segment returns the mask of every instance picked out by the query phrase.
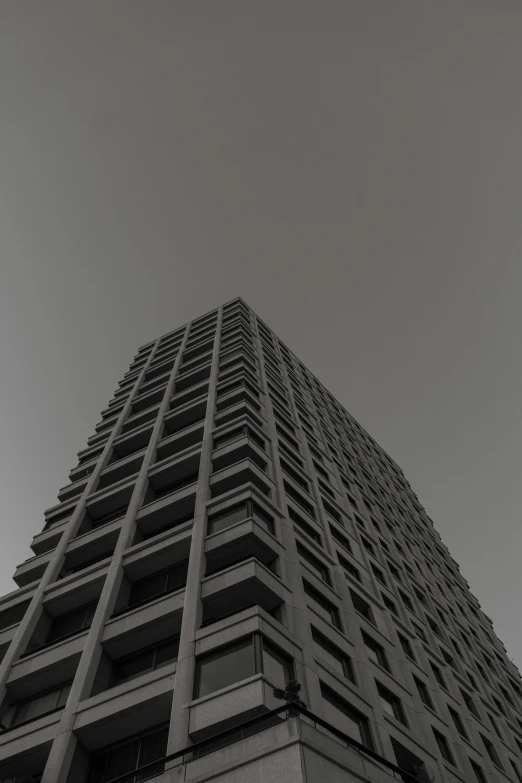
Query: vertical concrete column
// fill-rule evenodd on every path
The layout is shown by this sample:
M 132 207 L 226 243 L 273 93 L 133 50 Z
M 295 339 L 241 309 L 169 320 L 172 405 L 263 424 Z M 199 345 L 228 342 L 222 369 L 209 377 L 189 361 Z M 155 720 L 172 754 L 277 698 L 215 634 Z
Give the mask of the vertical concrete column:
M 122 425 L 128 415 L 134 398 L 152 358 L 156 343 L 130 391 L 128 398 L 116 422 L 82 494 L 78 500 L 72 515 L 62 534 L 37 587 L 25 615 L 16 632 L 0 667 L 0 704 L 3 700 L 6 693 L 5 685 L 10 673 L 12 666 L 24 652 L 40 616 L 41 608 L 45 592 L 48 586 L 56 580 L 63 565 L 65 552 L 70 541 L 75 537 L 81 522 L 87 500 L 96 486 L 101 472 L 106 465 L 115 439 L 120 433 Z
M 154 459 L 158 440 L 161 434 L 164 416 L 167 410 L 191 324 L 188 324 L 173 367 L 169 377 L 139 473 L 135 483 L 127 511 L 122 523 L 119 535 L 93 620 L 86 638 L 82 654 L 69 696 L 63 712 L 42 779 L 42 783 L 64 783 L 68 780 L 69 772 L 77 741 L 73 729 L 79 702 L 89 694 L 102 652 L 101 640 L 106 620 L 112 612 L 123 577 L 122 559 L 125 549 L 129 546 L 135 527 L 135 518 L 146 491 L 148 471 Z M 145 370 L 148 366 L 159 343 L 157 341 L 140 378 L 143 378 Z
M 281 528 L 285 550 L 284 579 L 292 595 L 292 604 L 287 613 L 290 628 L 300 640 L 303 646 L 302 653 L 303 659 L 301 663 L 304 677 L 302 697 L 308 708 L 320 716 L 324 715 L 317 668 L 313 652 L 314 648 L 310 625 L 305 593 L 304 593 L 294 531 L 289 518 L 278 447 L 278 435 L 275 424 L 275 418 L 272 403 L 268 391 L 263 352 L 256 316 L 257 345 L 263 389 L 265 395 L 268 430 L 268 434 L 272 444 L 272 455 L 274 471 L 274 479 L 278 496 L 278 503 L 284 515 L 281 521 Z M 282 379 L 290 395 L 292 395 L 286 374 Z
M 190 745 L 189 728 L 190 709 L 189 704 L 192 698 L 195 667 L 195 635 L 200 626 L 202 614 L 201 595 L 201 582 L 205 569 L 205 561 L 204 548 L 206 505 L 210 498 L 210 486 L 212 439 L 218 370 L 222 315 L 222 307 L 219 307 L 214 343 L 203 437 L 196 498 L 184 604 L 177 663 L 167 752 L 172 753 Z M 172 763 L 170 767 L 181 763 L 182 759 Z

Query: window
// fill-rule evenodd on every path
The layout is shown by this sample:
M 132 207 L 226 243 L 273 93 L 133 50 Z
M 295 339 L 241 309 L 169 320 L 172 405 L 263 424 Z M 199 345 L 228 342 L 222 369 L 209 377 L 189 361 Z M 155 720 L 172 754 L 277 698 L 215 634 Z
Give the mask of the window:
M 128 606 L 129 608 L 152 600 L 160 596 L 179 589 L 185 586 L 187 576 L 188 560 L 167 569 L 153 574 L 137 581 L 133 583 Z
M 368 719 L 343 699 L 322 683 L 321 684 L 321 689 L 324 705 L 325 719 L 339 730 L 346 734 L 367 747 L 373 750 L 373 743 L 370 731 Z
M 19 603 L 0 612 L 0 630 L 3 630 L 21 621 L 22 620 L 29 605 L 29 601 Z
M 394 578 L 395 579 L 400 582 L 402 581 L 402 578 L 400 573 L 398 569 L 389 561 L 387 561 L 388 567 L 390 571 L 390 572 Z
M 412 646 L 409 639 L 398 633 L 398 637 L 403 651 L 407 657 L 411 660 L 415 661 L 415 658 Z
M 452 754 L 449 744 L 445 736 L 436 730 L 432 726 L 432 730 L 440 752 L 443 758 L 448 762 L 455 766 L 455 761 Z
M 219 532 L 247 519 L 252 518 L 273 536 L 275 533 L 274 524 L 274 520 L 255 503 L 250 498 L 241 503 L 232 506 L 219 513 L 209 516 L 208 523 L 207 534 L 210 535 Z
M 384 604 L 387 609 L 393 614 L 398 617 L 398 614 L 396 605 L 386 594 L 382 593 L 381 592 L 381 597 Z
M 502 763 L 494 745 L 489 739 L 480 734 L 483 743 L 490 758 L 494 765 L 501 769 L 503 769 Z
M 32 720 L 61 708 L 65 705 L 73 682 L 69 682 L 49 691 L 19 702 L 11 707 L 6 716 L 5 723 L 6 726 L 13 727 Z
M 425 615 L 426 621 L 428 625 L 435 635 L 441 637 L 441 634 L 440 629 L 438 625 L 429 615 Z
M 480 719 L 480 716 L 473 700 L 471 696 L 466 692 L 461 689 L 460 688 L 460 692 L 463 700 L 471 714 Z
M 456 667 L 455 662 L 453 658 L 444 648 L 440 647 L 439 648 L 439 649 L 444 660 L 447 665 L 455 669 L 456 669 Z
M 57 617 L 52 624 L 47 643 L 53 642 L 65 637 L 86 629 L 90 627 L 96 610 L 97 602 L 93 602 L 70 612 Z
M 369 604 L 360 596 L 356 593 L 350 589 L 350 594 L 355 611 L 370 623 L 376 625 L 372 610 Z
M 126 680 L 131 679 L 147 672 L 155 670 L 171 663 L 177 660 L 179 645 L 179 637 L 177 636 L 166 640 L 156 645 L 116 660 L 114 664 L 112 680 L 112 685 L 115 685 Z
M 281 467 L 284 473 L 290 477 L 295 483 L 305 491 L 309 494 L 309 482 L 306 480 L 284 460 L 280 458 Z
M 145 765 L 161 759 L 167 754 L 168 726 L 129 741 L 126 741 L 103 751 L 93 755 L 93 761 L 90 779 L 91 783 L 108 783 L 112 780 L 124 774 L 129 773 L 128 783 L 138 783 L 159 774 L 164 771 L 164 762 L 158 761 L 157 765 L 150 767 L 142 773 L 131 774 L 136 770 Z
M 488 717 L 494 730 L 497 735 L 501 740 L 503 739 L 499 729 L 498 725 L 493 717 L 490 713 L 488 713 Z
M 399 594 L 404 604 L 409 611 L 414 612 L 414 608 L 411 600 L 407 594 L 402 591 L 399 590 Z
M 304 520 L 288 505 L 288 515 L 294 524 L 294 527 L 300 532 L 307 536 L 317 544 L 322 547 L 322 537 L 309 523 Z
M 303 580 L 303 586 L 305 594 L 311 599 L 313 605 L 312 608 L 324 619 L 338 629 L 342 630 L 339 612 L 336 606 L 327 599 L 309 583 Z
M 371 661 L 389 672 L 391 671 L 384 648 L 371 637 L 362 631 L 361 633 L 368 657 Z
M 520 783 L 522 783 L 522 775 L 518 767 L 512 759 L 510 759 L 510 762 L 514 772 L 515 776 L 519 782 Z
M 414 623 L 412 623 L 413 628 L 414 628 L 417 635 L 423 642 L 427 644 L 427 638 L 422 628 Z
M 297 541 L 296 546 L 298 554 L 316 576 L 330 586 L 331 582 L 330 575 L 327 567 L 316 557 L 298 542 Z
M 445 681 L 439 668 L 435 664 L 430 661 L 430 665 L 433 672 L 435 678 L 440 686 L 441 687 L 445 689 L 447 688 Z
M 197 660 L 196 667 L 196 686 L 195 699 L 209 694 L 252 676 L 256 673 L 255 668 L 253 636 L 215 651 Z
M 481 767 L 475 762 L 471 759 L 469 759 L 472 768 L 478 783 L 487 783 L 487 779 Z
M 309 503 L 285 481 L 283 481 L 284 487 L 285 492 L 287 496 L 308 514 L 311 518 L 315 519 L 315 514 L 314 507 Z
M 372 563 L 371 562 L 371 567 L 376 579 L 383 585 L 387 587 L 383 572 L 376 566 Z
M 287 683 L 294 679 L 293 661 L 269 642 L 262 638 L 262 650 L 263 672 L 269 683 L 273 686 L 279 688 L 284 689 Z M 254 638 L 256 642 L 260 637 L 257 635 Z
M 262 671 L 271 685 L 283 689 L 288 681 L 294 679 L 293 660 L 259 634 L 255 634 L 247 638 L 217 650 L 198 659 L 196 663 L 195 692 L 195 698 L 202 697 L 252 676 Z
M 468 739 L 468 735 L 466 731 L 462 720 L 459 714 L 453 709 L 448 705 L 448 710 L 459 735 L 463 737 L 464 739 Z
M 384 686 L 378 682 L 376 682 L 377 689 L 382 708 L 387 713 L 406 726 L 408 725 L 403 707 L 400 699 L 396 696 Z
M 429 709 L 434 710 L 434 706 L 430 695 L 429 690 L 425 683 L 420 680 L 414 676 L 415 684 L 421 700 Z
M 374 557 L 376 556 L 375 551 L 373 544 L 364 538 L 361 538 L 361 539 L 363 546 L 368 553 Z
M 339 563 L 343 568 L 347 574 L 348 574 L 357 581 L 362 583 L 362 581 L 359 570 L 338 552 L 336 552 Z
M 355 683 L 355 676 L 352 664 L 350 658 L 333 643 L 318 631 L 312 627 L 312 636 L 318 656 L 322 658 L 338 673 Z
M 348 552 L 352 555 L 352 549 L 349 540 L 345 536 L 340 533 L 330 524 L 330 531 L 333 539 L 340 545 Z

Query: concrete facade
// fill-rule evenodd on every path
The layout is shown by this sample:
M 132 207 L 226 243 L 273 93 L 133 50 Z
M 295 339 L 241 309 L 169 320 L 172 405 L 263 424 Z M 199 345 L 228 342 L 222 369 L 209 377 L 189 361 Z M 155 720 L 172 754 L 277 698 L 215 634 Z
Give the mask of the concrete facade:
M 16 590 L 0 599 L 0 780 L 26 780 L 54 783 L 238 781 L 394 781 L 522 781 L 522 685 L 520 676 L 400 469 L 243 301 L 239 298 L 140 348 L 79 459 L 31 545 L 34 555 L 15 569 Z M 275 712 L 283 703 L 272 692 L 297 679 L 307 712 Z

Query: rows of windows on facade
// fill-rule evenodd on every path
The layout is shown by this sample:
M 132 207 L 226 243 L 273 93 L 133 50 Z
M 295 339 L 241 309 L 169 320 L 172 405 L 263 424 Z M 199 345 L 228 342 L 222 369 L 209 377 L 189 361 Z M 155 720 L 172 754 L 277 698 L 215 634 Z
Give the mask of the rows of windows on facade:
M 118 386 L 63 489 L 31 545 L 34 555 L 15 570 L 17 589 L 0 599 L 0 780 L 103 783 L 166 779 L 170 755 L 201 776 L 202 770 L 255 764 L 293 732 L 345 771 L 358 770 L 359 779 L 422 781 L 522 781 L 522 686 L 518 672 L 400 469 L 287 347 L 240 298 L 142 347 Z M 298 680 L 307 711 L 290 716 L 273 693 Z M 362 757 L 368 777 L 360 776 Z

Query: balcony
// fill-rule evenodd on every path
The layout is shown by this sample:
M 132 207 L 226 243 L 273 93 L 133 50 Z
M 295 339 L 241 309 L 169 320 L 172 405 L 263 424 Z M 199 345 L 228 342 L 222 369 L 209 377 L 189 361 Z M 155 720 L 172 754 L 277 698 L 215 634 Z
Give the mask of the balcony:
M 97 526 L 110 515 L 127 507 L 130 501 L 134 487 L 134 481 L 132 479 L 122 486 L 115 487 L 113 486 L 100 490 L 89 496 L 86 511 L 89 516 L 93 521 L 94 525 Z
M 246 680 L 233 684 L 227 688 L 191 702 L 189 730 L 191 738 L 195 741 L 200 741 L 209 737 L 216 733 L 239 725 L 248 720 L 280 707 L 281 702 L 272 695 L 273 686 L 268 683 L 263 674 L 258 674 Z
M 256 410 L 246 400 L 235 404 L 221 413 L 215 415 L 215 427 L 217 428 L 223 426 L 228 423 L 239 419 L 243 417 L 247 417 L 257 425 L 262 431 L 266 424 L 266 420 L 260 411 Z
M 172 371 L 175 363 L 173 359 L 169 359 L 148 370 L 145 375 L 145 381 L 147 382 Z
M 208 352 L 212 352 L 214 344 L 214 339 L 213 336 L 209 339 L 204 336 L 203 340 L 192 341 L 192 344 L 188 343 L 183 355 L 184 363 L 187 363 L 199 357 Z
M 71 482 L 76 482 L 84 478 L 90 476 L 97 464 L 99 454 L 91 460 L 77 466 L 69 473 L 69 477 Z
M 222 446 L 216 449 L 212 452 L 212 467 L 214 473 L 229 467 L 242 460 L 249 459 L 259 467 L 264 472 L 266 472 L 268 461 L 268 456 L 262 448 L 249 437 L 246 435 L 230 443 Z
M 164 419 L 164 423 L 165 431 L 171 434 L 179 432 L 196 423 L 200 422 L 204 419 L 206 411 L 207 401 L 206 397 L 196 403 L 191 402 L 184 406 L 171 411 L 167 413 Z
M 120 531 L 120 525 L 117 520 L 105 527 L 88 532 L 74 539 L 67 548 L 64 563 L 60 572 L 60 578 L 64 578 L 73 574 L 79 573 L 85 569 L 102 562 L 113 554 Z
M 145 498 L 146 505 L 172 494 L 176 494 L 185 489 L 197 484 L 199 471 L 200 455 L 200 450 L 199 449 L 181 457 L 175 456 L 154 465 L 149 471 L 149 486 Z
M 196 385 L 185 391 L 174 394 L 170 399 L 170 410 L 178 409 L 182 406 L 197 399 L 208 396 L 209 386 L 209 381 L 205 381 Z
M 108 439 L 110 434 L 109 432 L 101 432 L 103 433 L 98 433 L 88 438 L 87 443 L 89 447 L 99 446 L 103 444 L 104 445 Z
M 179 456 L 189 450 L 199 446 L 202 442 L 203 438 L 204 428 L 200 421 L 170 436 L 167 436 L 158 442 L 156 452 L 156 463 L 175 456 Z
M 59 490 L 58 494 L 58 498 L 61 503 L 63 503 L 73 499 L 77 500 L 80 496 L 85 488 L 87 484 L 87 479 L 85 477 L 74 482 Z
M 13 577 L 16 584 L 20 587 L 30 584 L 35 581 L 40 579 L 43 575 L 51 558 L 51 552 L 47 552 L 42 554 L 34 556 L 18 566 Z
M 176 393 L 183 391 L 209 378 L 211 370 L 211 363 L 209 363 L 201 368 L 195 370 L 180 377 L 175 380 L 175 389 Z
M 225 468 L 213 474 L 210 478 L 211 497 L 213 498 L 236 489 L 245 484 L 252 483 L 261 493 L 267 497 L 272 497 L 272 491 L 273 483 L 269 477 L 250 459 L 244 459 L 229 467 Z
M 137 525 L 137 536 L 133 542 L 137 544 L 141 538 L 146 540 L 161 533 L 189 522 L 193 519 L 195 504 L 196 484 L 192 484 L 175 493 L 151 502 L 140 509 L 136 517 Z
M 120 434 L 124 434 L 132 431 L 140 427 L 150 421 L 154 421 L 157 417 L 159 409 L 159 405 L 157 404 L 144 410 L 139 413 L 129 417 L 123 423 Z
M 207 564 L 207 574 L 221 570 L 234 563 L 252 557 L 268 567 L 277 557 L 282 555 L 282 547 L 277 540 L 264 529 L 254 518 L 250 517 L 214 534 L 207 536 L 205 543 L 205 552 Z
M 64 527 L 69 518 L 68 516 L 67 520 L 63 520 L 58 529 L 52 528 L 45 530 L 42 533 L 35 535 L 31 544 L 31 548 L 36 555 L 40 555 L 55 549 L 56 546 L 63 532 Z
M 166 594 L 140 606 L 132 607 L 107 621 L 102 638 L 102 645 L 108 656 L 113 659 L 120 658 L 129 652 L 129 640 L 131 636 L 136 649 L 147 646 L 155 641 L 180 632 L 185 594 L 185 589 Z
M 132 432 L 118 436 L 113 443 L 113 453 L 108 464 L 109 465 L 118 460 L 131 455 L 146 448 L 150 440 L 154 424 L 149 422 L 142 426 L 133 430 Z
M 160 403 L 164 395 L 165 388 L 161 387 L 155 390 L 142 392 L 134 398 L 131 408 L 131 415 L 134 415 Z
M 254 558 L 251 558 L 205 578 L 202 581 L 203 623 L 209 624 L 232 612 L 237 612 L 256 603 L 269 612 L 273 610 L 283 602 L 285 589 L 281 580 L 265 566 Z
M 137 476 L 142 464 L 145 453 L 145 448 L 139 452 L 131 454 L 116 461 L 104 468 L 100 474 L 98 483 L 96 489 L 98 491 L 126 479 Z
M 171 713 L 175 664 L 171 664 L 141 677 L 126 682 L 114 688 L 86 699 L 80 703 L 73 730 L 85 748 L 91 751 L 119 741 L 153 727 L 161 723 L 169 721 Z M 155 778 L 159 783 L 160 778 Z
M 146 382 L 142 382 L 139 388 L 140 395 L 147 393 L 155 389 L 161 388 L 165 388 L 170 376 L 170 371 L 167 371 L 166 373 L 151 380 Z

